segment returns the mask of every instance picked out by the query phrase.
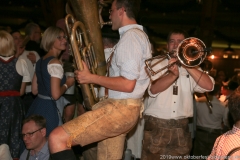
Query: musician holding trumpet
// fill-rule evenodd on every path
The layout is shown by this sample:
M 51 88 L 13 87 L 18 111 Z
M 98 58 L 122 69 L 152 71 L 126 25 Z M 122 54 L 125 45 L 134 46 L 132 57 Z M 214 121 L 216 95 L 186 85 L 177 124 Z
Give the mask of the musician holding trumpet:
M 152 82 L 148 89 L 148 92 L 150 96 L 148 100 L 148 105 L 146 108 L 144 118 L 145 119 L 144 134 L 142 153 L 142 160 L 177 159 L 188 159 L 192 146 L 191 135 L 188 129 L 188 118 L 193 116 L 193 92 L 199 92 L 201 93 L 213 90 L 214 84 L 213 78 L 206 74 L 198 67 L 190 67 L 184 64 L 179 65 L 177 57 L 172 57 L 173 58 L 166 59 L 156 65 L 155 68 L 160 68 L 169 65 L 168 67 L 157 74 L 151 77 Z M 167 48 L 169 53 L 174 52 L 174 56 L 177 56 L 177 52 L 180 50 L 178 45 L 188 36 L 183 30 L 174 30 L 169 33 L 167 41 Z M 176 158 L 172 156 L 180 156 Z
M 69 160 L 75 159 L 75 156 L 71 150 L 71 146 L 79 144 L 83 146 L 94 142 L 98 142 L 98 160 L 117 159 L 122 159 L 125 137 L 129 130 L 131 130 L 137 122 L 141 111 L 142 99 L 144 93 L 149 83 L 149 78 L 145 70 L 145 60 L 151 57 L 151 47 L 147 36 L 143 31 L 143 27 L 136 22 L 136 16 L 140 8 L 140 0 L 114 0 L 109 12 L 113 30 L 119 30 L 120 35 L 120 39 L 109 59 L 110 66 L 108 69 L 109 77 L 91 74 L 87 66 L 83 61 L 84 69 L 75 71 L 75 76 L 78 82 L 78 83 L 85 84 L 93 83 L 105 87 L 108 92 L 108 98 L 99 102 L 93 106 L 93 110 L 86 113 L 66 123 L 62 126 L 57 128 L 50 134 L 49 141 L 51 156 L 53 160 Z

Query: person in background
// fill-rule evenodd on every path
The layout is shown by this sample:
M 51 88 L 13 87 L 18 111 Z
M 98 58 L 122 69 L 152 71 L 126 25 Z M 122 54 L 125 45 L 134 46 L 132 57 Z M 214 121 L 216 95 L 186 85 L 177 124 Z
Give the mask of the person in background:
M 221 71 L 218 71 L 216 77 L 215 78 L 215 82 L 220 84 L 225 81 L 228 81 L 229 79 L 226 75 L 224 71 L 223 70 L 219 70 Z
M 18 30 L 14 31 L 12 31 L 11 34 L 13 36 L 16 49 L 17 50 L 15 56 L 19 58 L 17 59 L 22 59 L 26 61 L 28 71 L 30 75 L 31 80 L 32 80 L 34 75 L 35 69 L 36 61 L 38 61 L 40 57 L 39 56 L 37 52 L 33 51 L 29 51 L 25 50 L 24 41 L 23 37 L 22 36 Z M 25 94 L 22 96 L 25 108 L 26 114 L 30 107 L 35 97 L 32 93 L 31 86 L 31 82 L 28 82 L 26 86 Z
M 9 33 L 13 36 L 15 49 L 15 57 L 17 58 L 23 53 L 24 49 L 25 48 L 21 46 L 22 40 L 23 42 L 23 36 L 21 34 L 19 30 L 14 30 Z
M 212 109 L 208 107 L 210 106 L 209 105 L 205 96 L 200 97 L 196 97 L 196 116 L 197 120 L 196 133 L 195 142 L 194 140 L 193 155 L 196 156 L 208 156 L 211 152 L 212 148 L 217 137 L 221 135 L 223 129 L 223 125 L 227 126 L 228 124 L 228 108 L 227 108 L 218 100 L 221 88 L 220 84 L 216 83 L 214 86 L 214 90 L 208 93 L 207 95 L 209 100 L 212 105 Z
M 229 131 L 225 133 L 217 138 L 212 149 L 212 151 L 208 158 L 208 160 L 215 160 L 224 159 L 229 153 L 235 149 L 239 148 L 240 144 L 240 87 L 239 87 L 229 96 L 228 100 L 228 104 L 229 112 L 233 118 L 234 122 L 233 128 Z M 239 159 L 239 151 L 237 156 L 236 154 L 235 157 L 237 159 Z M 234 158 L 234 155 L 233 156 L 232 158 Z
M 68 88 L 72 86 L 75 82 L 74 78 L 70 77 L 66 77 L 63 72 L 63 68 L 61 63 L 58 58 L 61 52 L 66 49 L 66 37 L 65 33 L 61 28 L 52 26 L 46 29 L 43 36 L 41 43 L 42 48 L 48 53 L 40 59 L 36 64 L 36 68 L 34 76 L 32 82 L 32 93 L 37 96 L 28 111 L 27 116 L 34 114 L 42 115 L 47 121 L 46 127 L 47 131 L 47 137 L 53 129 L 62 124 L 62 114 L 64 106 L 69 102 L 62 96 Z
M 14 54 L 15 54 L 15 50 L 13 37 L 9 33 L 5 31 L 0 31 L 0 83 L 0 140 L 0 144 L 6 144 L 9 146 L 11 155 L 14 158 L 18 158 L 20 153 L 20 141 L 21 143 L 20 132 L 22 127 L 21 125 L 25 114 L 25 110 L 23 102 L 20 96 L 21 96 L 25 93 L 26 83 L 31 81 L 30 75 L 27 69 L 27 65 L 25 61 L 21 59 L 17 59 Z
M 78 97 L 75 97 L 80 95 L 74 92 L 77 92 L 81 89 L 77 88 L 74 88 L 73 92 L 66 91 L 64 95 L 63 93 L 63 97 L 67 99 L 70 102 L 64 107 L 63 116 L 64 122 L 67 122 L 73 119 L 75 113 L 75 109 L 76 105 L 79 107 L 83 107 L 77 104 L 77 98 Z M 66 49 L 62 51 L 62 52 L 59 57 L 59 59 L 63 64 L 64 73 L 66 74 L 69 73 L 73 75 L 74 70 L 73 63 L 73 58 L 71 54 L 70 55 L 71 50 L 70 49 L 69 39 L 68 37 L 67 42 Z M 65 22 L 65 19 L 60 19 L 56 22 L 56 26 L 62 29 L 67 33 Z
M 42 34 L 40 26 L 38 24 L 32 22 L 28 23 L 25 27 L 25 35 L 27 39 L 28 37 L 28 42 L 26 43 L 25 50 L 30 51 L 35 51 L 40 55 L 38 56 L 43 57 L 46 53 L 41 47 L 40 49 L 40 44 L 42 36 L 41 34 Z
M 234 91 L 239 85 L 237 82 L 230 80 L 224 83 L 223 84 L 221 88 L 221 94 L 224 95 L 220 97 L 219 99 L 222 103 L 223 102 L 224 105 L 227 106 L 228 98 Z
M 158 160 L 162 158 L 167 159 L 171 159 L 171 156 L 182 156 L 182 159 L 189 159 L 183 156 L 189 156 L 192 146 L 192 141 L 191 134 L 188 127 L 189 121 L 188 117 L 193 117 L 193 92 L 208 92 L 214 89 L 214 79 L 202 71 L 200 67 L 188 67 L 184 65 L 172 64 L 178 60 L 174 56 L 173 58 L 164 60 L 156 65 L 155 68 L 157 70 L 171 64 L 171 66 L 163 70 L 157 74 L 151 77 L 151 83 L 148 88 L 149 97 L 148 100 L 148 105 L 145 111 L 144 119 L 145 119 L 144 131 L 143 146 L 141 158 L 143 160 Z M 170 31 L 167 40 L 167 44 L 168 52 L 173 53 L 176 57 L 176 50 L 181 42 L 188 37 L 187 32 L 178 29 Z
M 112 22 L 112 30 L 119 30 L 120 39 L 110 59 L 109 77 L 96 75 L 90 73 L 85 63 L 83 71 L 75 71 L 76 78 L 79 84 L 92 83 L 105 87 L 108 91 L 108 98 L 101 101 L 93 106 L 93 110 L 85 113 L 55 129 L 49 136 L 49 143 L 51 155 L 51 158 L 55 160 L 65 159 L 75 159 L 75 156 L 70 148 L 73 145 L 79 144 L 82 146 L 96 142 L 98 142 L 98 159 L 122 159 L 123 152 L 126 133 L 133 128 L 137 122 L 141 112 L 142 100 L 141 100 L 149 83 L 149 78 L 145 70 L 145 60 L 151 57 L 151 48 L 149 40 L 147 36 L 144 32 L 142 26 L 137 24 L 136 19 L 137 14 L 140 8 L 140 0 L 114 0 L 112 4 L 109 17 Z
M 227 85 L 228 81 L 227 83 L 223 83 L 221 86 L 221 90 L 219 99 L 224 105 L 225 107 L 227 103 L 225 102 L 227 93 Z
M 20 32 L 19 30 L 13 30 L 11 33 L 11 34 L 13 37 L 16 51 L 15 56 L 15 57 L 19 58 L 18 57 L 22 55 L 25 50 L 26 52 L 25 47 L 27 41 L 28 43 L 28 39 L 27 37 L 23 37 Z M 33 67 L 36 63 L 38 59 L 39 61 L 39 56 L 36 51 L 28 51 L 26 55 L 28 60 L 31 61 Z
M 44 160 L 48 160 L 50 155 L 48 147 L 48 141 L 46 135 L 46 120 L 43 116 L 37 115 L 32 115 L 23 120 L 23 125 L 21 134 L 26 147 L 26 148 L 23 152 L 20 157 L 20 160 L 24 160 L 29 159 L 29 160 L 33 159 Z
M 221 92 L 222 94 L 219 99 L 225 107 L 228 107 L 228 99 L 230 96 L 239 85 L 238 83 L 232 80 L 230 80 L 226 82 L 223 82 L 223 84 L 221 88 Z M 231 129 L 232 129 L 233 125 L 234 125 L 234 121 L 230 113 L 228 113 L 228 125 L 226 126 L 225 127 L 223 132 L 225 132 Z

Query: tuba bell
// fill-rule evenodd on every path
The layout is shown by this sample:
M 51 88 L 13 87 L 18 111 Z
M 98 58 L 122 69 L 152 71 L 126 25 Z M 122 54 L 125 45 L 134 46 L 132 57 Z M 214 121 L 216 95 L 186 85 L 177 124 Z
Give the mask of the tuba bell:
M 75 69 L 79 70 L 83 70 L 82 59 L 86 63 L 91 73 L 101 75 L 106 75 L 106 64 L 103 46 L 101 31 L 101 23 L 99 22 L 98 9 L 98 5 L 96 0 L 68 0 L 67 6 L 68 10 L 71 8 L 71 12 L 65 17 L 65 21 L 67 30 L 70 39 L 70 49 L 72 54 L 74 58 L 74 63 Z M 91 110 L 93 105 L 99 101 L 95 93 L 95 90 L 93 84 L 80 84 L 81 89 L 83 96 L 84 105 L 87 110 Z
M 188 67 L 194 67 L 199 65 L 203 62 L 206 57 L 206 55 L 210 52 L 209 49 L 207 49 L 204 43 L 199 39 L 194 37 L 184 39 L 178 46 L 177 49 L 173 52 L 168 52 L 163 55 L 159 55 L 152 58 L 146 60 L 145 63 L 148 70 L 151 75 L 152 76 L 153 76 L 162 71 L 165 69 L 166 69 L 177 63 L 180 64 L 184 65 Z M 166 59 L 170 59 L 176 52 L 176 55 L 177 61 L 166 66 L 162 68 L 155 70 L 154 68 L 157 64 L 162 62 Z M 166 71 L 163 75 L 167 74 L 168 71 Z

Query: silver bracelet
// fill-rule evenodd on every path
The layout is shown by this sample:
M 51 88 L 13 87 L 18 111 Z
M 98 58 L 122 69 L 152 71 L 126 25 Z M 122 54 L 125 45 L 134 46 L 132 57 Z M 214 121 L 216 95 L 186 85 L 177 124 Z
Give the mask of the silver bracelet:
M 67 84 L 64 84 L 64 85 L 66 88 L 67 90 L 68 88 Z

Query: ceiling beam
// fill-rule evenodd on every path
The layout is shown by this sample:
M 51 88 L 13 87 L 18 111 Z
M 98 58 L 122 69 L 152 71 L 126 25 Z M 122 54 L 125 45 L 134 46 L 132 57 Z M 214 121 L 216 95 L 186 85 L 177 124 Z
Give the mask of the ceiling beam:
M 56 25 L 57 20 L 64 18 L 65 18 L 66 13 L 65 10 L 66 0 L 40 0 L 41 2 L 42 10 L 46 21 L 48 25 Z

